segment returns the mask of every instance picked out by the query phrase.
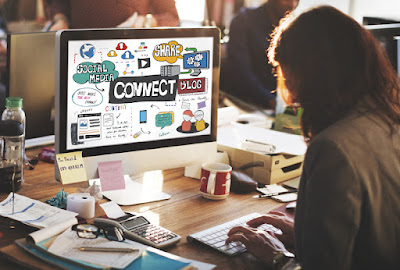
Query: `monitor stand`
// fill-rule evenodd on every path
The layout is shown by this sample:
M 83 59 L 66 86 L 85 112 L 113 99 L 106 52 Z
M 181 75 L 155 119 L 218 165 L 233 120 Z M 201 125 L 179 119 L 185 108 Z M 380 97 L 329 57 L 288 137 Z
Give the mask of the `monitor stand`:
M 189 75 L 194 76 L 196 76 L 200 75 L 201 71 L 200 69 L 194 69 L 194 72 Z
M 125 189 L 108 191 L 103 191 L 102 194 L 104 197 L 120 205 L 133 205 L 157 201 L 170 199 L 171 196 L 161 191 L 161 186 L 160 188 L 154 187 L 154 182 L 158 183 L 162 182 L 162 171 L 150 171 L 133 178 L 143 178 L 143 184 L 139 183 L 140 182 L 134 180 L 128 175 L 124 175 L 125 185 Z M 98 185 L 101 189 L 100 178 L 88 180 L 91 187 L 94 184 Z M 160 179 L 154 181 L 154 179 L 159 177 Z M 146 181 L 146 177 L 150 181 Z

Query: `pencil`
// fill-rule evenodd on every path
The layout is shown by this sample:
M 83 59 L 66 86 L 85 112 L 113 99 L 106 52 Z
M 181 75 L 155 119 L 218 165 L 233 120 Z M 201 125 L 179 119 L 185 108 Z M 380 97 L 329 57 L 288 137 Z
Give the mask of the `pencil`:
M 77 249 L 80 251 L 98 252 L 138 252 L 139 250 L 140 249 L 128 248 L 120 248 L 102 247 L 79 247 L 75 249 Z

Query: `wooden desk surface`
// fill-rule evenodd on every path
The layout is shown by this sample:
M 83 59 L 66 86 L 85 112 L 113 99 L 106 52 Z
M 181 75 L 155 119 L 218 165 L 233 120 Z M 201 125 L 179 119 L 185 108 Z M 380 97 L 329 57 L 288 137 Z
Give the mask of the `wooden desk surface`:
M 176 246 L 168 247 L 165 251 L 181 256 L 217 265 L 216 269 L 266 269 L 250 254 L 246 253 L 233 257 L 228 257 L 198 243 L 188 243 L 186 237 L 191 234 L 253 212 L 264 213 L 283 205 L 269 199 L 255 199 L 251 197 L 257 193 L 242 195 L 231 193 L 226 200 L 216 201 L 204 199 L 199 193 L 199 180 L 185 177 L 183 167 L 156 173 L 146 177 L 143 183 L 152 185 L 171 195 L 171 199 L 163 201 L 131 206 L 122 206 L 123 211 L 140 212 L 153 222 L 181 235 L 182 239 Z M 87 186 L 87 182 L 67 185 L 63 185 L 54 179 L 54 165 L 40 161 L 33 171 L 25 170 L 25 182 L 18 194 L 42 201 L 52 198 L 63 188 L 65 192 L 74 193 L 79 189 Z M 33 229 L 20 224 L 16 229 L 11 230 L 4 224 L 8 221 L 3 217 L 0 221 L 0 248 L 12 243 L 16 239 L 24 237 Z M 26 269 L 5 259 L 0 256 L 0 265 L 10 269 Z M 96 203 L 96 216 L 103 215 L 103 210 Z M 4 200 L 8 194 L 0 192 L 0 201 Z M 104 198 L 100 203 L 107 202 Z

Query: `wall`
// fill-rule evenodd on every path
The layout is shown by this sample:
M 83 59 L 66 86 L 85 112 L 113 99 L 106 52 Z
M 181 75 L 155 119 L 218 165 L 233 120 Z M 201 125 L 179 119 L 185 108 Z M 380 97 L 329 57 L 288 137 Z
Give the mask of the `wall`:
M 297 12 L 303 11 L 313 6 L 325 4 L 334 6 L 343 12 L 348 14 L 361 23 L 364 16 L 383 18 L 387 19 L 396 20 L 400 21 L 400 0 L 300 0 L 300 3 Z
M 299 5 L 296 11 L 297 12 L 301 12 L 310 8 L 314 6 L 323 5 L 330 5 L 338 9 L 347 14 L 349 14 L 349 9 L 351 0 L 303 0 L 299 0 Z
M 350 9 L 350 13 L 357 21 L 362 22 L 362 16 L 377 17 L 387 19 L 396 20 L 400 21 L 400 0 L 351 0 Z

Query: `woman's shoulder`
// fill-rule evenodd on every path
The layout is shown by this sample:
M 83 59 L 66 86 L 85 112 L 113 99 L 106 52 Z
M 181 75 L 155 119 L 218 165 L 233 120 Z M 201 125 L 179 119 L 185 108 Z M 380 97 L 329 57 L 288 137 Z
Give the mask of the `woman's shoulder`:
M 310 141 L 309 149 L 323 148 L 325 146 L 336 149 L 349 156 L 354 156 L 355 151 L 360 153 L 366 151 L 375 152 L 379 152 L 381 148 L 388 148 L 392 147 L 393 141 L 400 141 L 400 133 L 394 134 L 391 133 L 391 127 L 385 123 L 376 111 L 366 110 L 354 110 L 352 113 L 322 131 Z M 400 131 L 400 126 L 396 129 Z

